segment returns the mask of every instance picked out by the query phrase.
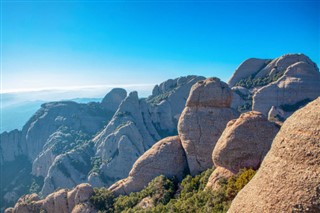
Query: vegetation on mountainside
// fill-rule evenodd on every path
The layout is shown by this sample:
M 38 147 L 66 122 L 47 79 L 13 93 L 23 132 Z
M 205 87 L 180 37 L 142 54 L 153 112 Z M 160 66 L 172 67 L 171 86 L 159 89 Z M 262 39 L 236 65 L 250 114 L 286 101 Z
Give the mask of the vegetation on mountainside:
M 251 179 L 254 175 L 255 171 L 251 169 L 243 169 L 236 175 L 228 179 L 220 179 L 220 187 L 217 191 L 205 190 L 209 177 L 213 170 L 214 169 L 208 169 L 208 170 L 194 177 L 186 176 L 180 183 L 173 179 L 169 179 L 163 176 L 159 176 L 149 183 L 147 187 L 140 192 L 132 193 L 127 196 L 122 196 L 116 197 L 108 190 L 104 188 L 99 189 L 95 188 L 95 195 L 91 197 L 92 204 L 101 212 L 155 212 L 226 212 L 235 196 Z
M 16 199 L 26 193 L 38 193 L 43 185 L 43 178 L 39 177 L 35 177 L 31 175 L 32 165 L 26 156 L 19 156 L 13 161 L 9 162 L 5 162 L 1 167 L 0 195 L 0 208 L 7 206 L 13 206 L 16 201 Z
M 236 82 L 235 86 L 241 86 L 246 88 L 249 89 L 256 87 L 261 87 L 273 82 L 277 81 L 279 78 L 283 76 L 284 72 L 285 71 L 280 71 L 282 72 L 279 72 L 274 75 L 268 75 L 264 77 L 260 77 L 255 79 L 255 74 L 253 74 L 249 76 L 247 78 L 241 79 L 237 84 Z

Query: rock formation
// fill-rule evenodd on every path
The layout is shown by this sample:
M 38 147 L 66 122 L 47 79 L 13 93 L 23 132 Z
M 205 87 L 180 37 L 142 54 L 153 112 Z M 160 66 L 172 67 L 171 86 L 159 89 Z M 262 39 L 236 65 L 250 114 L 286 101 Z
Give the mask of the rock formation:
M 110 98 L 104 100 L 104 105 L 93 102 L 86 104 L 81 104 L 70 101 L 64 101 L 47 103 L 42 105 L 40 109 L 36 112 L 24 126 L 21 131 L 17 130 L 2 133 L 0 141 L 0 163 L 2 166 L 2 171 L 11 174 L 15 174 L 15 179 L 2 175 L 6 180 L 2 179 L 0 187 L 2 197 L 0 198 L 0 202 L 5 206 L 13 200 L 17 200 L 21 195 L 29 190 L 27 186 L 31 184 L 33 179 L 42 179 L 38 184 L 42 188 L 43 180 L 48 176 L 47 180 L 58 179 L 62 180 L 61 171 L 49 173 L 59 166 L 55 166 L 56 158 L 78 147 L 80 147 L 107 123 L 111 118 L 115 111 L 111 111 L 107 106 L 107 100 L 111 106 L 119 102 L 119 98 L 114 101 Z M 76 181 L 72 180 L 63 180 L 64 183 L 73 182 L 67 186 L 73 188 L 76 184 L 84 182 L 83 175 L 71 170 L 66 172 L 74 176 L 78 175 Z M 61 184 L 57 181 L 44 191 L 49 194 Z M 49 174 L 61 174 L 56 177 L 52 178 Z M 60 168 L 71 168 L 71 166 L 61 166 L 60 164 Z M 22 165 L 24 167 L 12 166 L 16 164 Z M 118 93 L 111 90 L 111 94 Z M 81 167 L 80 172 L 84 170 Z M 90 167 L 92 162 L 89 162 Z
M 182 145 L 186 153 L 189 167 L 191 175 L 195 175 L 213 166 L 211 159 L 212 151 L 215 145 L 229 121 L 234 118 L 238 117 L 238 113 L 234 110 L 230 108 L 232 98 L 232 94 L 231 90 L 226 83 L 222 82 L 216 78 L 211 78 L 197 82 L 192 88 L 186 104 L 186 106 L 180 118 L 178 126 L 178 130 L 182 143 Z
M 89 202 L 90 197 L 94 194 L 92 187 L 88 184 L 81 184 L 76 187 L 73 190 L 69 191 L 65 189 L 61 189 L 49 195 L 44 199 L 40 200 L 39 195 L 35 194 L 26 195 L 20 198 L 14 207 L 6 209 L 5 213 L 32 213 L 37 212 L 58 213 L 70 213 L 97 212 L 94 208 Z
M 234 173 L 238 173 L 241 168 L 249 168 L 258 169 L 263 159 L 269 150 L 272 142 L 279 129 L 276 125 L 268 121 L 266 117 L 262 113 L 254 111 L 244 113 L 237 119 L 230 121 L 219 139 L 212 153 L 212 159 L 215 166 L 223 167 Z
M 174 136 L 172 137 L 168 137 L 159 141 L 141 156 L 134 164 L 127 178 L 119 181 L 112 185 L 109 189 L 117 195 L 122 194 L 128 194 L 142 190 L 151 180 L 160 175 L 164 175 L 169 178 L 174 176 L 181 180 L 188 171 L 187 163 L 185 154 L 178 136 Z
M 228 84 L 231 88 L 232 87 L 236 86 L 237 83 L 243 79 L 249 77 L 247 76 L 253 75 L 266 66 L 271 60 L 269 59 L 263 59 L 252 58 L 245 60 L 235 71 L 230 79 L 229 78 Z
M 93 139 L 94 144 L 93 148 L 81 147 L 60 156 L 58 160 L 51 163 L 41 192 L 45 195 L 51 192 L 58 187 L 72 188 L 77 184 L 83 182 L 87 182 L 96 187 L 108 186 L 123 178 L 127 177 L 135 161 L 157 141 L 166 136 L 176 134 L 176 129 L 177 123 L 192 85 L 204 77 L 192 76 L 188 76 L 166 81 L 155 87 L 153 95 L 145 99 L 139 99 L 137 92 L 132 92 L 123 100 L 112 118 L 102 131 L 98 132 Z M 102 103 L 109 99 L 118 100 L 116 97 L 122 97 L 126 93 L 120 89 L 115 89 L 106 95 Z M 49 151 L 44 151 L 41 155 L 50 159 L 51 152 L 49 147 Z M 58 141 L 57 136 L 54 141 Z M 95 164 L 94 168 L 91 167 Z
M 231 106 L 241 112 L 253 110 L 261 112 L 267 116 L 269 112 L 277 116 L 270 118 L 274 121 L 278 121 L 282 122 L 292 114 L 295 110 L 318 97 L 320 94 L 320 75 L 318 67 L 306 56 L 302 54 L 287 54 L 273 60 L 255 59 L 249 59 L 242 64 L 240 66 L 235 72 L 228 83 L 234 92 L 234 99 Z M 250 94 L 248 95 L 243 93 L 243 90 L 239 89 L 239 86 L 247 88 Z M 284 113 L 279 114 L 281 111 Z
M 230 213 L 235 212 L 320 212 L 320 156 L 319 138 L 320 132 L 320 98 L 317 99 L 295 113 L 285 121 L 281 129 L 273 141 L 271 149 L 265 158 L 259 170 L 250 182 L 241 190 L 233 201 L 229 210 Z
M 320 95 L 320 75 L 319 71 L 312 61 L 308 63 L 303 61 L 299 61 L 286 68 L 284 75 L 275 82 L 263 87 L 257 91 L 253 97 L 253 110 L 259 111 L 266 115 L 267 115 L 272 106 L 276 106 L 293 105 L 302 100 L 308 99 L 312 100 Z
M 127 94 L 126 90 L 125 90 L 121 88 L 114 88 L 105 96 L 101 102 L 101 105 L 106 109 L 112 112 L 115 112 L 118 108 L 122 101 L 126 98 Z

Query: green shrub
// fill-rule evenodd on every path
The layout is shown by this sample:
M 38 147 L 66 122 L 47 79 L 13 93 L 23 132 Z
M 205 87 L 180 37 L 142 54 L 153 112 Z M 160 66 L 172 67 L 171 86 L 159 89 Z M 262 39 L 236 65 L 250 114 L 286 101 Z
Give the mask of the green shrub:
M 91 202 L 96 206 L 98 210 L 105 212 L 125 212 L 129 213 L 144 212 L 152 213 L 167 212 L 209 212 L 218 213 L 227 212 L 232 200 L 239 191 L 248 183 L 255 173 L 255 171 L 251 169 L 243 169 L 236 175 L 228 179 L 221 178 L 219 181 L 220 187 L 217 191 L 208 190 L 204 190 L 209 178 L 214 169 L 209 169 L 194 177 L 189 175 L 184 178 L 181 183 L 177 183 L 177 181 L 173 179 L 169 179 L 163 176 L 159 176 L 150 182 L 146 188 L 139 192 L 133 193 L 127 196 L 120 196 L 115 199 L 111 192 L 105 189 L 95 190 L 95 195 L 91 198 Z M 144 209 L 138 205 L 144 198 L 148 198 L 152 202 L 152 207 Z
M 96 209 L 101 211 L 108 212 L 114 212 L 114 205 L 115 197 L 112 192 L 105 188 L 99 188 L 101 189 L 95 188 L 94 189 L 94 195 L 90 198 L 90 202 L 94 205 Z
M 240 190 L 250 181 L 255 174 L 257 172 L 252 169 L 241 169 L 238 174 L 235 175 L 228 179 L 226 191 L 226 196 L 231 200 L 235 197 Z

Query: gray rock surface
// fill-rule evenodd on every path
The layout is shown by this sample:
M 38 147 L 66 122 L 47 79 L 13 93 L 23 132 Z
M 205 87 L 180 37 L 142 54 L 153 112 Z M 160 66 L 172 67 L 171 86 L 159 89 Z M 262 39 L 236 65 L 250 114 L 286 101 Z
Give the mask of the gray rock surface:
M 139 158 L 134 164 L 130 172 L 128 177 L 113 184 L 109 189 L 117 195 L 122 194 L 128 194 L 142 190 L 151 180 L 160 175 L 164 175 L 169 178 L 174 176 L 181 180 L 187 172 L 188 167 L 185 154 L 178 136 L 173 136 L 161 140 L 154 145 Z
M 103 107 L 108 110 L 112 112 L 115 112 L 118 108 L 122 101 L 126 98 L 127 94 L 126 90 L 125 90 L 121 88 L 114 88 L 105 96 L 101 102 L 102 107 Z
M 244 113 L 237 119 L 230 121 L 227 125 L 221 136 L 216 144 L 212 154 L 212 159 L 215 166 L 223 167 L 234 173 L 238 173 L 241 168 L 249 168 L 258 169 L 261 163 L 271 146 L 271 144 L 279 129 L 274 123 L 269 122 L 263 114 L 259 112 L 252 111 L 250 112 Z
M 295 106 L 303 102 L 302 106 L 318 97 L 320 94 L 320 75 L 319 70 L 315 63 L 311 61 L 308 57 L 302 54 L 287 54 L 273 60 L 265 60 L 264 65 L 263 64 L 263 60 L 253 59 L 249 59 L 240 66 L 229 81 L 229 85 L 237 95 L 234 95 L 232 103 L 232 107 L 240 112 L 245 112 L 253 110 L 262 112 L 263 114 L 267 116 L 272 107 L 284 110 L 284 117 L 280 117 L 277 121 L 282 122 L 292 114 L 297 108 L 287 111 L 283 109 L 291 109 L 287 106 Z M 249 90 L 250 95 L 245 94 L 239 89 L 239 85 L 245 87 Z
M 139 99 L 137 92 L 132 92 L 121 104 L 118 110 L 105 129 L 98 134 L 94 139 L 96 150 L 96 156 L 101 157 L 102 161 L 100 168 L 101 174 L 99 178 L 104 180 L 105 185 L 109 186 L 118 180 L 127 177 L 135 161 L 155 143 L 164 137 L 172 135 L 177 133 L 177 123 L 183 109 L 191 87 L 195 83 L 200 80 L 205 78 L 197 76 L 187 76 L 167 81 L 154 88 L 153 95 L 145 99 Z
M 318 69 L 313 63 L 311 64 L 304 62 L 298 62 L 293 64 L 286 69 L 283 76 L 276 81 L 268 85 L 263 87 L 257 91 L 253 97 L 253 110 L 262 112 L 263 114 L 267 115 L 272 106 L 279 107 L 286 105 L 293 105 L 300 101 L 307 99 L 312 100 L 316 98 L 320 95 L 320 74 Z
M 234 118 L 238 117 L 238 113 L 234 110 L 230 108 L 232 97 L 232 92 L 228 85 L 216 78 L 210 78 L 196 83 L 192 88 L 186 104 L 186 106 L 180 118 L 178 126 L 178 130 L 182 145 L 186 153 L 189 167 L 191 175 L 195 175 L 213 166 L 211 158 L 213 148 L 224 130 L 227 123 Z
M 0 139 L 0 165 L 7 161 L 12 161 L 18 156 L 23 154 L 24 152 L 25 151 L 21 149 L 21 131 L 17 130 L 12 130 L 14 131 L 6 132 L 2 133 Z
M 229 78 L 228 85 L 231 87 L 235 86 L 237 82 L 238 82 L 242 79 L 254 74 L 258 72 L 266 66 L 271 61 L 268 59 L 263 59 L 251 58 L 246 60 L 235 70 L 235 71 L 230 79 Z
M 318 98 L 303 108 L 297 111 L 285 121 L 279 132 L 273 141 L 271 149 L 263 161 L 259 170 L 249 183 L 241 190 L 233 201 L 229 210 L 230 213 L 235 212 L 320 212 L 320 166 L 320 149 L 319 145 L 320 135 L 320 98 Z

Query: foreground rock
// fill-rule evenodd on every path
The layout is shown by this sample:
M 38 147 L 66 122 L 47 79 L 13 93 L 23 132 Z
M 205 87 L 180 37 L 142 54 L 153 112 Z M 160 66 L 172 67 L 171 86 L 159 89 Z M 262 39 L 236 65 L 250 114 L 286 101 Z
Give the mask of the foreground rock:
M 229 210 L 230 213 L 235 212 L 320 212 L 320 149 L 319 145 L 320 137 L 320 97 L 293 114 L 283 125 L 273 142 L 271 149 L 265 158 L 259 170 L 250 182 L 241 190 L 233 201 Z
M 92 196 L 94 192 L 91 186 L 87 184 L 81 184 L 70 191 L 63 189 L 59 190 L 49 195 L 44 199 L 40 200 L 39 195 L 35 194 L 26 195 L 19 199 L 14 208 L 6 209 L 5 213 L 32 213 L 36 212 L 57 213 L 68 213 L 72 212 L 73 213 L 96 212 L 96 211 L 89 201 L 90 197 Z
M 273 140 L 279 129 L 274 123 L 269 122 L 263 114 L 252 110 L 251 112 L 243 113 L 238 119 L 230 121 L 227 125 L 226 129 L 224 130 L 215 147 L 212 154 L 212 159 L 215 166 L 223 167 L 234 173 L 238 173 L 241 168 L 249 168 L 258 169 L 263 159 L 269 150 Z
M 220 186 L 219 182 L 222 178 L 227 179 L 234 175 L 234 173 L 227 169 L 222 167 L 216 167 L 214 171 L 212 173 L 209 178 L 206 186 L 205 189 L 209 189 L 213 191 L 218 190 Z
M 182 145 L 186 153 L 189 167 L 191 175 L 195 175 L 213 166 L 211 158 L 212 152 L 215 145 L 229 121 L 234 118 L 238 117 L 238 113 L 234 110 L 230 108 L 232 97 L 232 92 L 228 85 L 217 78 L 210 78 L 203 81 L 200 81 L 194 85 L 191 89 L 184 111 L 183 111 L 178 124 L 178 130 Z
M 117 195 L 122 194 L 128 194 L 142 190 L 151 180 L 160 175 L 164 175 L 169 178 L 174 176 L 181 180 L 188 171 L 187 163 L 185 154 L 178 136 L 174 136 L 172 137 L 168 137 L 158 142 L 151 148 L 140 157 L 135 163 L 129 175 L 126 179 L 121 180 L 112 185 L 109 189 Z

